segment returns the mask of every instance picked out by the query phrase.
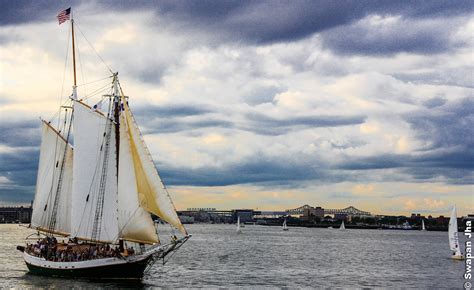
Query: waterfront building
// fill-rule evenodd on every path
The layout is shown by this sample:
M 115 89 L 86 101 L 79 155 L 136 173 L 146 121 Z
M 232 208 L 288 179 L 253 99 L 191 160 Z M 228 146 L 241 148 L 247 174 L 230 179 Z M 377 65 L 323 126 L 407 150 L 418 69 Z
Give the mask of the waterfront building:
M 233 213 L 233 218 L 234 222 L 237 222 L 237 220 L 240 216 L 240 222 L 244 223 L 247 222 L 252 222 L 254 221 L 253 216 L 254 216 L 254 212 L 253 209 L 236 209 L 232 211 Z
M 308 207 L 303 209 L 303 215 L 301 216 L 301 220 L 304 221 L 310 221 L 319 220 L 323 218 L 324 216 L 324 208 L 317 206 L 319 207 Z
M 0 207 L 0 223 L 30 223 L 31 219 L 32 208 L 30 207 L 22 207 L 24 206 L 16 207 L 11 206 L 9 207 Z

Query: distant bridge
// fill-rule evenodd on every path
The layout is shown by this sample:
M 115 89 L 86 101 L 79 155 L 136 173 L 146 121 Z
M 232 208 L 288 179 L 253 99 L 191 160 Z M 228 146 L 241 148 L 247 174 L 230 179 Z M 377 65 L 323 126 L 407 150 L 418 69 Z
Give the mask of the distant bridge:
M 355 216 L 368 216 L 372 214 L 370 212 L 362 211 L 352 206 L 342 209 L 324 209 L 324 214 L 343 214 Z M 287 210 L 288 214 L 291 215 L 301 215 L 303 214 L 305 209 L 307 209 L 314 208 L 306 204 L 298 208 L 294 209 Z
M 300 207 L 299 208 L 286 210 L 286 212 L 290 215 L 303 215 L 305 209 L 309 209 L 314 208 L 306 204 Z

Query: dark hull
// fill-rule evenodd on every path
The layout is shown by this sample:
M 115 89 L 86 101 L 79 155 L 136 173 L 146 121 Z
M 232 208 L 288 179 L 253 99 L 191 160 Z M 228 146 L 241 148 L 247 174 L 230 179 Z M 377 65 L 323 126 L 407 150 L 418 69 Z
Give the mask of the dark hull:
M 74 269 L 57 269 L 37 266 L 27 262 L 26 264 L 29 270 L 32 274 L 39 275 L 57 277 L 82 278 L 103 279 L 141 279 L 148 264 L 150 257 L 140 261 L 123 264 L 98 266 L 88 268 Z

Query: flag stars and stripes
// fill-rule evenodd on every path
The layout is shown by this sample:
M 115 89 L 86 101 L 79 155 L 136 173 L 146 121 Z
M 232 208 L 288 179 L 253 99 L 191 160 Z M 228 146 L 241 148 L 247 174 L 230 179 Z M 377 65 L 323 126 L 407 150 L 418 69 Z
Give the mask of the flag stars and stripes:
M 59 25 L 63 23 L 68 20 L 70 20 L 71 8 L 69 8 L 59 12 L 57 16 L 57 17 L 59 24 Z

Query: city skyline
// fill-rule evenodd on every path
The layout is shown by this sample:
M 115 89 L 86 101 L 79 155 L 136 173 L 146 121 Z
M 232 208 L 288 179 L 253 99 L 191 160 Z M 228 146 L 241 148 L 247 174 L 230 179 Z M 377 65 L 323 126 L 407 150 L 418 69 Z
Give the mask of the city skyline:
M 343 208 L 350 205 L 375 214 L 403 214 L 448 215 L 452 205 L 457 204 L 459 215 L 471 214 L 473 206 L 474 129 L 473 71 L 472 57 L 474 26 L 471 3 L 442 1 L 411 3 L 409 9 L 399 1 L 381 1 L 375 6 L 368 1 L 326 2 L 311 1 L 279 2 L 265 1 L 179 2 L 70 1 L 78 28 L 78 85 L 102 79 L 110 74 L 95 54 L 94 48 L 119 77 L 162 178 L 179 210 L 194 207 L 288 209 L 306 204 L 331 208 Z M 55 1 L 1 1 L 0 24 L 0 204 L 28 204 L 33 199 L 40 142 L 40 116 L 49 120 L 62 100 L 71 93 L 71 48 L 65 65 L 70 23 L 58 25 L 55 16 L 66 4 Z M 79 96 L 91 94 L 97 86 L 78 87 Z M 101 96 L 92 96 L 86 102 L 97 103 Z

